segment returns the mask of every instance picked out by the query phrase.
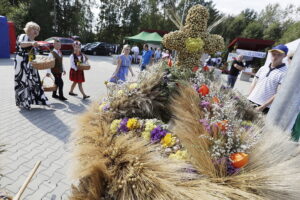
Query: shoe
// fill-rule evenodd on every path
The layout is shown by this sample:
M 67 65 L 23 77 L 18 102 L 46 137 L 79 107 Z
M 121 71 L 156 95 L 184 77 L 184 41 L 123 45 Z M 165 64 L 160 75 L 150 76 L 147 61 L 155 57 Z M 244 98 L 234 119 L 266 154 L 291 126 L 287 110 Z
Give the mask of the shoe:
M 84 96 L 83 99 L 84 100 L 88 98 L 90 98 L 90 96 Z
M 78 95 L 72 92 L 69 92 L 69 95 L 73 96 L 77 96 Z
M 68 99 L 62 96 L 63 97 L 59 97 L 59 100 L 65 101 L 68 100 Z
M 52 95 L 53 98 L 59 98 L 59 96 L 55 94 L 56 95 Z

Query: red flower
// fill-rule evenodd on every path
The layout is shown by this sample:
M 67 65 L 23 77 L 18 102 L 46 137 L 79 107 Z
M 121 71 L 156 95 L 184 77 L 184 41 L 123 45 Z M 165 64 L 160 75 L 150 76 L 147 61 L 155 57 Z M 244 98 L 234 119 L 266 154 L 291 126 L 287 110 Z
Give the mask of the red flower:
M 195 72 L 200 68 L 198 66 L 194 66 L 192 70 L 194 72 Z
M 221 131 L 226 131 L 227 129 L 228 124 L 228 120 L 222 120 L 224 121 L 217 122 L 217 126 L 219 127 Z
M 209 94 L 209 87 L 208 89 L 207 85 L 204 84 L 199 88 L 198 93 L 201 94 L 203 96 L 205 96 Z
M 213 103 L 219 104 L 220 102 L 219 98 L 215 96 L 212 98 Z
M 172 67 L 172 60 L 170 58 L 168 61 L 168 66 L 171 67 Z
M 203 69 L 203 71 L 209 71 L 209 67 L 208 66 L 204 66 Z
M 249 160 L 249 158 L 248 154 L 240 152 L 238 153 L 234 153 L 230 155 L 230 159 L 232 163 L 232 165 L 236 168 L 241 168 L 248 164 Z

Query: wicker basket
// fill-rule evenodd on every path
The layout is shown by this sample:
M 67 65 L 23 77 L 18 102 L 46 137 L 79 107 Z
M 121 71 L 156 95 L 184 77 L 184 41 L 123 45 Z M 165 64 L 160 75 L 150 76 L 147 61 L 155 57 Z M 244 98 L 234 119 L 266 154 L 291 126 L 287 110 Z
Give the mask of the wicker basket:
M 90 70 L 91 66 L 88 64 L 80 63 L 82 64 L 80 64 L 76 67 L 80 70 Z
M 34 68 L 38 70 L 43 70 L 53 68 L 55 64 L 55 59 L 53 58 L 49 58 L 51 57 L 45 56 L 37 55 L 35 60 L 31 61 L 31 63 L 33 67 Z
M 52 77 L 48 77 L 52 79 L 53 83 L 53 85 L 51 86 L 45 86 L 44 83 L 44 79 L 47 77 L 45 76 L 42 80 L 42 87 L 45 92 L 52 92 L 57 90 L 57 87 L 55 83 L 53 78 Z

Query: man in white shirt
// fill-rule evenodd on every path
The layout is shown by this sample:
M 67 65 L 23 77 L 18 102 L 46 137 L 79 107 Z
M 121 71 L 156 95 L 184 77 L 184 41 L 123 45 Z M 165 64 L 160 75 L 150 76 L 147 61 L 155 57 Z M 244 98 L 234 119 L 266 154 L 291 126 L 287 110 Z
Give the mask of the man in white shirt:
M 49 53 L 49 57 L 51 57 L 55 59 L 55 64 L 54 68 L 48 69 L 46 76 L 50 77 L 50 73 L 52 73 L 55 79 L 55 84 L 57 85 L 58 89 L 59 95 L 57 95 L 56 91 L 53 91 L 52 97 L 55 98 L 57 98 L 63 101 L 65 101 L 68 99 L 64 97 L 63 92 L 63 87 L 64 83 L 62 79 L 62 74 L 64 75 L 66 74 L 65 70 L 63 66 L 62 58 L 62 54 L 60 50 L 61 49 L 61 45 L 60 41 L 55 39 L 54 42 L 54 47 L 53 51 Z
M 134 54 L 133 55 L 133 61 L 136 65 L 138 62 L 139 48 L 139 47 L 135 45 L 136 46 L 133 46 L 131 50 Z
M 264 112 L 262 113 L 267 114 L 272 103 L 280 86 L 287 71 L 287 66 L 282 62 L 288 53 L 288 49 L 285 45 L 281 44 L 269 51 L 272 55 L 271 59 L 271 63 L 269 66 L 265 66 L 261 67 L 257 73 L 256 72 L 255 78 L 249 93 L 248 100 L 256 105 L 256 110 Z

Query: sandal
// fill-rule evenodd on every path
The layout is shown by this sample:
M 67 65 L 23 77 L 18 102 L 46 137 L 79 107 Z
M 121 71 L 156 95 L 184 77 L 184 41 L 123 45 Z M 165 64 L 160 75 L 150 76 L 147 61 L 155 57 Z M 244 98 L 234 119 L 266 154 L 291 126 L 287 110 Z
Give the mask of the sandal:
M 90 96 L 84 96 L 83 99 L 84 100 L 88 98 L 90 98 Z
M 77 96 L 78 95 L 72 92 L 69 92 L 69 95 L 73 96 Z

